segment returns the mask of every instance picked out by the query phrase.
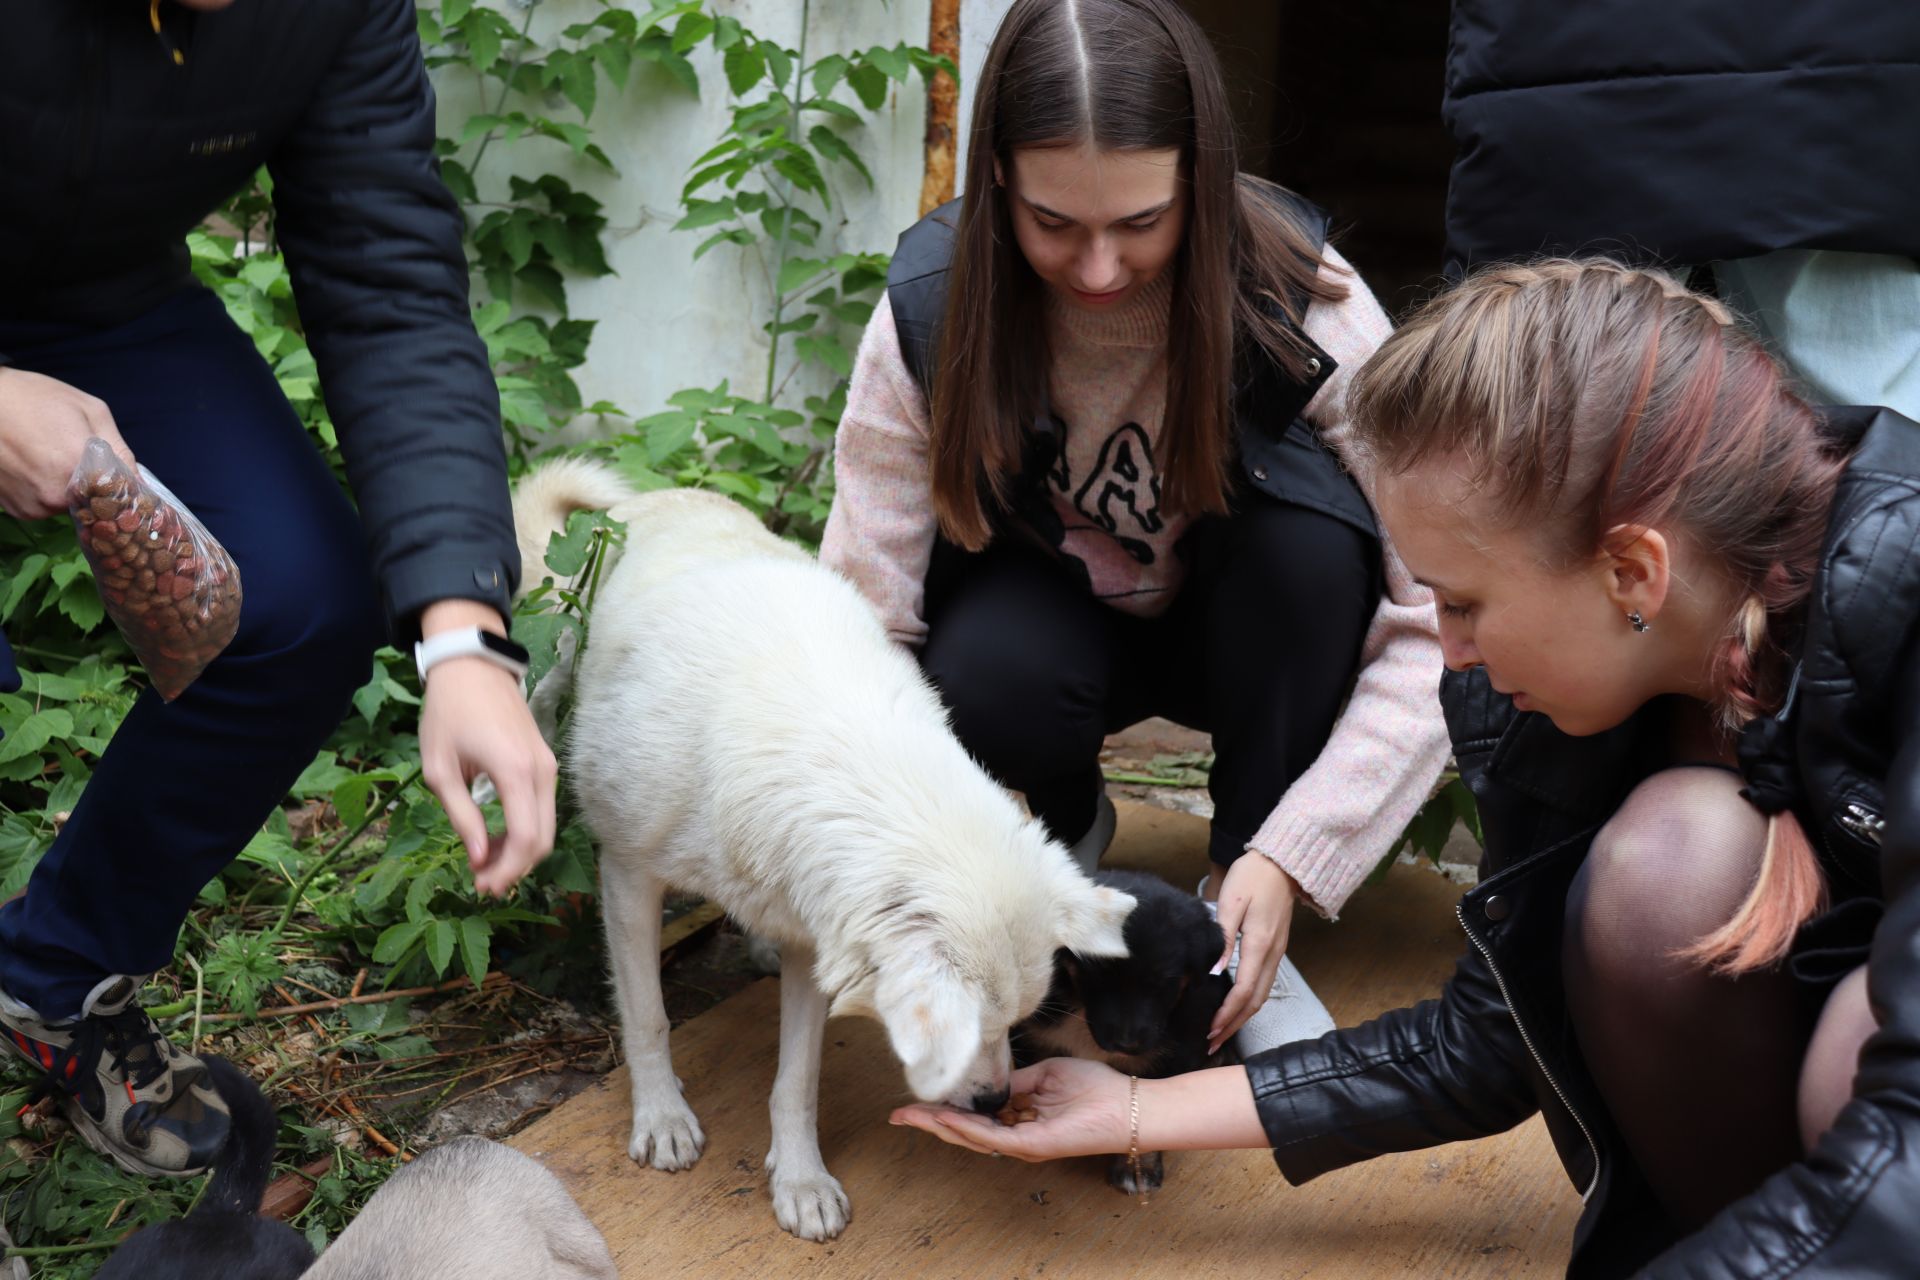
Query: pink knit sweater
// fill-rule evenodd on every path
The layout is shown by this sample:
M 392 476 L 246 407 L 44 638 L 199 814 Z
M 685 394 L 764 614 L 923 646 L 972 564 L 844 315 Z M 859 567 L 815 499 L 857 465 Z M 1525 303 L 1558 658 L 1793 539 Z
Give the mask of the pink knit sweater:
M 1449 750 L 1436 694 L 1442 666 L 1430 593 L 1414 582 L 1389 543 L 1384 550 L 1385 594 L 1365 637 L 1356 685 L 1318 760 L 1287 792 L 1248 846 L 1289 871 L 1317 911 L 1332 917 L 1391 846 L 1435 782 Z M 1146 290 L 1122 312 L 1092 315 L 1061 306 L 1049 311 L 1050 400 L 1065 429 L 1065 453 L 1047 488 L 1068 529 L 1065 551 L 1085 564 L 1096 595 L 1126 612 L 1157 614 L 1179 589 L 1178 559 L 1170 552 L 1186 521 L 1161 515 L 1151 457 L 1164 403 L 1166 287 Z M 923 583 L 937 529 L 930 496 L 928 404 L 902 357 L 890 308 L 883 297 L 863 337 L 836 440 L 836 499 L 825 533 L 820 560 L 858 584 L 897 641 L 915 647 L 924 640 Z M 1310 306 L 1304 330 L 1339 365 L 1305 412 L 1370 495 L 1370 478 L 1352 447 L 1344 399 L 1350 376 L 1390 333 L 1390 323 L 1358 275 L 1329 247 L 1324 274 L 1349 289 L 1345 301 Z

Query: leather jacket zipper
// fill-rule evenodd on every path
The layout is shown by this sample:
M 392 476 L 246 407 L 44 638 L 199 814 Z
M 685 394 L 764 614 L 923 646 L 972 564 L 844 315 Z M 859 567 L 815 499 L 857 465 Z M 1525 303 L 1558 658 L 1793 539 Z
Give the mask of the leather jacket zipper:
M 1861 840 L 1876 847 L 1881 847 L 1885 824 L 1884 819 L 1869 809 L 1857 803 L 1847 802 L 1844 813 L 1838 816 L 1839 824 Z
M 1482 942 L 1467 924 L 1463 905 L 1456 904 L 1456 915 L 1468 939 L 1485 960 L 1523 1042 L 1535 1063 L 1568 1113 L 1575 1121 L 1592 1154 L 1593 1172 L 1587 1185 L 1580 1193 L 1584 1205 L 1598 1186 L 1601 1156 L 1597 1144 L 1585 1120 L 1574 1107 L 1535 1046 L 1514 1006 L 1506 984 L 1494 961 L 1489 947 Z

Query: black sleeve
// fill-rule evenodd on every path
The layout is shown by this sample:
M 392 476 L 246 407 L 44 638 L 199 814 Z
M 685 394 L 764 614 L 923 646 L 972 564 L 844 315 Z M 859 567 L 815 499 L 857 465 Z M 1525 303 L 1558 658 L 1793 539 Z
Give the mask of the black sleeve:
M 1503 1132 L 1527 1120 L 1538 1108 L 1528 1074 L 1529 1055 L 1489 967 L 1477 950 L 1470 949 L 1438 998 L 1388 1013 L 1362 1025 L 1256 1054 L 1246 1064 L 1258 1112 L 1281 1173 L 1294 1184 L 1384 1153 L 1413 1150 Z
M 1880 1027 L 1862 1049 L 1853 1099 L 1815 1149 L 1655 1260 L 1645 1274 L 1663 1280 L 1757 1280 L 1791 1276 L 1809 1280 L 1893 1280 L 1914 1275 L 1920 1252 L 1920 645 L 1908 644 L 1904 686 L 1895 696 L 1895 759 L 1887 780 L 1881 870 L 1887 908 L 1875 934 L 1868 969 L 1869 1000 Z
M 464 598 L 490 603 L 505 616 L 519 574 L 496 385 L 470 313 L 460 211 L 437 175 L 434 97 L 425 73 L 412 0 L 363 0 L 363 10 L 298 125 L 270 162 L 280 239 L 363 523 L 395 641 L 404 645 L 417 635 L 419 610 L 440 599 Z

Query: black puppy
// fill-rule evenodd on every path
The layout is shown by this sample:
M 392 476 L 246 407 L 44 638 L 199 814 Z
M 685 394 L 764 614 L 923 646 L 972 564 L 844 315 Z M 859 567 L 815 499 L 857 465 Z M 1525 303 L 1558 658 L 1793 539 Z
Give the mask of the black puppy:
M 1102 870 L 1093 876 L 1096 883 L 1128 893 L 1136 903 L 1123 928 L 1128 954 L 1124 959 L 1091 959 L 1063 951 L 1057 953 L 1052 987 L 1038 1011 L 1014 1029 L 1013 1052 L 1019 1066 L 1057 1055 L 1101 1060 L 1121 1071 L 1144 1078 L 1164 1078 L 1208 1065 L 1207 1040 L 1213 1019 L 1232 987 L 1228 975 L 1211 973 L 1225 949 L 1223 932 L 1200 900 L 1149 874 Z M 1142 1153 L 1137 1184 L 1127 1156 L 1115 1156 L 1109 1168 L 1109 1183 L 1127 1193 L 1158 1188 L 1165 1178 L 1162 1153 Z
M 233 1116 L 229 1136 L 198 1205 L 184 1219 L 148 1226 L 125 1241 L 96 1273 L 95 1280 L 295 1280 L 314 1262 L 315 1254 L 305 1238 L 285 1224 L 258 1216 L 275 1154 L 278 1120 L 262 1092 L 239 1068 L 216 1056 L 202 1061 Z

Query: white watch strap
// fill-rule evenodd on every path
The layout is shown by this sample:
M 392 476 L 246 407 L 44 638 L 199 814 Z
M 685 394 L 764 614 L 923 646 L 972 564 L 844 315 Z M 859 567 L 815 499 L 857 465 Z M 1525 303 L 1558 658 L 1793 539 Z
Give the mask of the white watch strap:
M 440 632 L 416 642 L 413 653 L 423 686 L 432 667 L 448 659 L 465 656 L 481 657 L 512 672 L 518 678 L 524 679 L 527 669 L 525 665 L 486 646 L 480 638 L 481 629 L 477 625 Z

